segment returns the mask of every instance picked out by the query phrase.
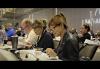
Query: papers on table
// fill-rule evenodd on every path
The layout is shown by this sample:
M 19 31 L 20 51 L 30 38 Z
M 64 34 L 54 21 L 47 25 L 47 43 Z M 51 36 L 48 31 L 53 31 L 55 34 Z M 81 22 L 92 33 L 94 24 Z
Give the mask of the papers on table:
M 13 46 L 5 45 L 4 46 L 0 46 L 1 49 L 7 49 L 7 48 L 11 49 L 12 47 Z
M 35 60 L 43 61 L 47 61 L 54 60 L 58 60 L 58 57 L 49 57 L 47 54 L 40 51 L 30 50 L 20 50 L 20 56 L 22 60 L 27 61 L 37 61 Z M 26 57 L 27 57 L 27 58 L 26 59 Z
M 100 41 L 94 41 L 86 39 L 84 43 L 92 45 L 98 45 L 96 46 L 100 45 Z

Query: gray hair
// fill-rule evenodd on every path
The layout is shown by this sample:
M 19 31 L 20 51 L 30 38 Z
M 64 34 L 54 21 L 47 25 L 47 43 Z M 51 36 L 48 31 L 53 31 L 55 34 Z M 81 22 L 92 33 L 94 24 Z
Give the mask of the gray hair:
M 22 23 L 24 23 L 28 25 L 32 26 L 32 21 L 30 19 L 26 18 L 22 20 Z

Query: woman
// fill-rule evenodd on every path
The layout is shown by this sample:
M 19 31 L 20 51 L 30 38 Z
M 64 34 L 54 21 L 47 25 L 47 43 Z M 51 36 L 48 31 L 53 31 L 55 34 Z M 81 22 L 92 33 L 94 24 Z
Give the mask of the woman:
M 53 26 L 52 27 L 53 34 L 57 37 L 58 36 L 62 37 L 61 38 L 60 42 L 58 46 L 55 50 L 54 50 L 50 48 L 46 49 L 46 53 L 51 57 L 53 57 L 57 55 L 59 58 L 60 59 L 64 61 L 75 61 L 79 60 L 79 45 L 77 39 L 75 37 L 74 38 L 72 34 L 68 32 L 66 21 L 66 19 L 64 15 L 62 14 L 57 14 L 59 15 L 55 15 L 51 20 L 49 24 L 49 27 Z
M 8 42 L 9 41 L 13 40 L 10 38 L 15 35 L 16 35 L 16 31 L 13 26 L 12 23 L 7 23 L 6 26 L 6 34 L 8 38 Z
M 42 20 L 35 20 L 35 22 L 33 24 L 33 28 L 35 32 L 39 37 L 37 41 L 37 45 L 35 45 L 36 47 L 43 48 L 44 51 L 46 48 L 54 48 L 53 40 L 51 34 L 50 33 L 46 31 L 46 25 L 44 21 Z

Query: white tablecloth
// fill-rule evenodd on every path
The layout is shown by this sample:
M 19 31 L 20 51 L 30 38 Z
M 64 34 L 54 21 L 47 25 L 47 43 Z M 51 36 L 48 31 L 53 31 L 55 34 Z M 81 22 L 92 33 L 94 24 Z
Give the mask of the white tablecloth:
M 62 61 L 57 58 L 59 57 L 49 57 L 47 54 L 40 51 L 30 50 L 20 50 L 20 56 L 23 61 L 37 61 L 38 58 L 40 62 L 41 61 Z M 27 54 L 27 59 L 26 57 Z

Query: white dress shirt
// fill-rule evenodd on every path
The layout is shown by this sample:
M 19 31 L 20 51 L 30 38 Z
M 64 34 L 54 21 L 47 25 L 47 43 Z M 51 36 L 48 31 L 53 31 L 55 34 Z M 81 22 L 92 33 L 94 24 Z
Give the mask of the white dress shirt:
M 32 29 L 29 34 L 26 34 L 25 37 L 25 43 L 34 44 L 38 43 L 37 42 L 38 37 L 34 31 L 34 29 Z

